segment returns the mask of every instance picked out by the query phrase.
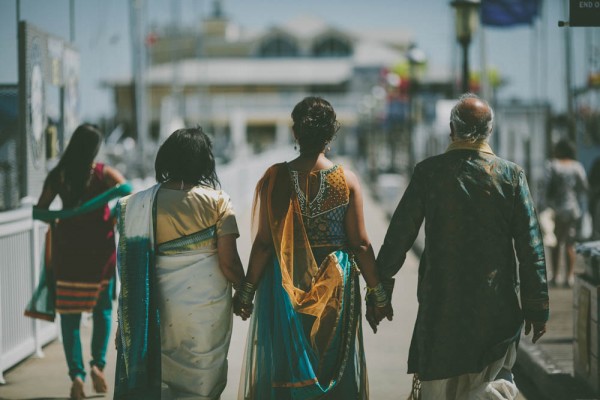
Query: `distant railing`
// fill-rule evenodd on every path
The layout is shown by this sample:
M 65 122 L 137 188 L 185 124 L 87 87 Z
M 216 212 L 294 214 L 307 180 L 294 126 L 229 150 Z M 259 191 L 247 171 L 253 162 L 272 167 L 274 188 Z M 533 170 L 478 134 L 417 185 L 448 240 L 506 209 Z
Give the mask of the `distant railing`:
M 294 156 L 293 150 L 286 148 L 277 148 L 261 153 L 260 155 L 236 156 L 233 162 L 221 166 L 217 166 L 217 172 L 223 188 L 230 196 L 236 209 L 240 210 L 251 206 L 255 187 L 258 181 L 262 176 L 268 167 L 276 163 L 291 160 Z
M 304 97 L 311 93 L 259 93 L 237 94 L 220 94 L 198 93 L 186 95 L 184 108 L 186 118 L 193 120 L 203 120 L 210 116 L 211 119 L 219 119 L 228 118 L 231 112 L 237 109 L 242 110 L 252 115 L 282 118 L 288 118 L 294 106 Z M 333 106 L 339 116 L 355 116 L 361 96 L 344 94 L 345 95 L 330 95 L 324 96 Z M 158 104 L 156 109 L 152 110 L 153 115 L 160 115 L 160 108 Z
M 0 383 L 4 384 L 3 372 L 32 354 L 42 357 L 42 346 L 57 337 L 58 331 L 56 323 L 51 323 L 24 317 L 23 312 L 38 282 L 41 251 L 47 225 L 31 220 L 31 207 L 24 207 L 19 209 L 0 213 L 0 281 Z

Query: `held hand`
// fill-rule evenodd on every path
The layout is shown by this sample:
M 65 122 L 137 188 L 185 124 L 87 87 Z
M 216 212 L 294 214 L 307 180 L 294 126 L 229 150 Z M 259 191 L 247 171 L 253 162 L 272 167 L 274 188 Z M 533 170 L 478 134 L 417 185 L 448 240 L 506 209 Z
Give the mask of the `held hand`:
M 375 315 L 377 319 L 378 323 L 384 319 L 385 318 L 386 318 L 390 321 L 394 320 L 393 319 L 393 308 L 390 302 L 386 306 L 382 307 L 375 307 Z
M 393 309 L 391 305 L 390 296 L 386 291 L 382 283 L 378 282 L 375 286 L 367 287 L 367 293 L 365 299 L 367 307 L 366 317 L 375 334 L 377 331 L 377 327 L 380 321 L 387 317 L 390 322 L 393 318 Z
M 367 305 L 366 318 L 374 333 L 377 333 L 377 327 L 379 323 L 385 318 L 392 322 L 393 316 L 393 309 L 390 302 L 386 306 L 382 307 L 378 307 L 373 304 Z
M 233 310 L 234 314 L 242 318 L 244 321 L 248 319 L 251 315 L 253 311 L 253 304 L 245 304 L 240 301 L 239 297 L 236 292 L 233 298 Z
M 380 314 L 380 321 L 384 319 L 386 317 L 388 321 L 392 321 L 394 312 L 393 313 L 393 308 L 390 301 L 385 307 L 376 307 L 376 309 Z
M 377 308 L 373 305 L 367 305 L 366 314 L 366 318 L 370 326 L 375 334 L 377 333 L 377 329 L 378 323 L 377 319 L 375 315 L 375 308 Z
M 545 322 L 537 322 L 526 320 L 525 323 L 525 335 L 528 335 L 531 331 L 533 326 L 533 329 L 532 342 L 535 343 L 543 336 L 546 331 L 546 326 Z

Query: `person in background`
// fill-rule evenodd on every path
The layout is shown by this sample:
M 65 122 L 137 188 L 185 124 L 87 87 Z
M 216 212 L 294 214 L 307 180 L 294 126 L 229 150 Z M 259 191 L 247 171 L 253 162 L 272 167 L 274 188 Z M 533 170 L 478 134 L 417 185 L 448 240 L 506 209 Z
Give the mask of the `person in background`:
M 113 292 L 116 256 L 115 251 L 114 222 L 107 203 L 89 212 L 69 218 L 59 219 L 52 229 L 52 267 L 56 281 L 56 312 L 61 314 L 61 326 L 63 345 L 72 384 L 70 394 L 71 399 L 85 399 L 84 388 L 85 373 L 80 335 L 81 312 L 93 312 L 93 326 L 90 369 L 94 390 L 98 393 L 107 393 L 107 387 L 103 371 L 106 361 L 105 357 L 111 329 Z M 102 144 L 102 133 L 92 124 L 82 124 L 74 132 L 63 155 L 55 168 L 51 170 L 46 179 L 36 209 L 47 210 L 57 195 L 61 198 L 63 209 L 73 209 L 126 181 L 116 169 L 94 161 Z
M 161 381 L 168 386 L 171 398 L 218 400 L 227 382 L 227 356 L 232 332 L 232 284 L 238 288 L 245 276 L 235 241 L 239 236 L 235 215 L 230 197 L 220 189 L 210 140 L 200 127 L 176 130 L 160 147 L 155 163 L 157 185 L 119 200 L 119 238 L 118 265 L 122 288 L 119 299 L 119 327 L 117 335 L 117 366 L 114 399 L 151 400 L 161 398 Z
M 587 194 L 588 185 L 585 171 L 581 163 L 575 160 L 575 147 L 570 141 L 563 139 L 556 143 L 554 150 L 554 158 L 550 161 L 547 172 L 546 203 L 554 212 L 554 232 L 557 242 L 551 251 L 552 269 L 552 275 L 549 285 L 556 285 L 560 263 L 560 251 L 564 246 L 565 256 L 565 270 L 564 286 L 571 286 L 574 279 L 574 269 L 576 257 L 575 248 L 575 242 L 582 217 L 584 212 L 583 205 L 584 198 Z
M 361 323 L 359 273 L 365 278 L 375 319 L 384 314 L 392 318 L 388 297 L 376 274 L 374 254 L 364 226 L 362 195 L 358 180 L 353 173 L 328 159 L 325 154 L 339 126 L 334 109 L 326 100 L 318 97 L 307 97 L 297 104 L 292 113 L 294 137 L 299 145 L 300 154 L 296 159 L 271 166 L 256 186 L 255 206 L 258 211 L 258 228 L 251 252 L 246 279 L 236 295 L 236 311 L 246 319 L 254 309 L 249 332 L 241 385 L 238 398 L 245 400 L 337 399 L 368 400 L 368 384 Z M 258 286 L 255 307 L 252 300 Z
M 493 111 L 487 103 L 473 94 L 465 94 L 451 110 L 450 132 L 451 143 L 444 154 L 428 158 L 416 165 L 412 178 L 393 216 L 377 259 L 378 274 L 384 283 L 391 280 L 401 267 L 425 220 L 425 247 L 420 262 L 417 295 L 419 306 L 409 354 L 408 372 L 414 374 L 412 398 L 426 400 L 483 399 L 514 399 L 518 393 L 511 371 L 516 359 L 518 342 L 524 322 L 526 335 L 533 329 L 533 343 L 544 334 L 549 312 L 549 304 L 543 243 L 536 214 L 523 169 L 515 164 L 497 157 L 487 143 L 493 127 Z

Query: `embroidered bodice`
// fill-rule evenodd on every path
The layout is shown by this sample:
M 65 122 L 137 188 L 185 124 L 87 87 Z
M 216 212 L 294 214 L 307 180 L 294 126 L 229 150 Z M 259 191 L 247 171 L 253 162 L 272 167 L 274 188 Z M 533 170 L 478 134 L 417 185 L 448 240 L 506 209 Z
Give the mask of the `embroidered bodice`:
M 349 201 L 349 191 L 342 166 L 334 165 L 333 167 L 308 173 L 290 170 L 294 191 L 297 196 L 307 235 L 312 246 L 336 246 L 343 247 L 346 243 L 346 237 L 344 221 Z M 317 176 L 319 180 L 319 186 L 317 194 L 312 199 L 301 189 L 309 186 L 305 184 L 309 178 L 309 173 L 312 177 Z

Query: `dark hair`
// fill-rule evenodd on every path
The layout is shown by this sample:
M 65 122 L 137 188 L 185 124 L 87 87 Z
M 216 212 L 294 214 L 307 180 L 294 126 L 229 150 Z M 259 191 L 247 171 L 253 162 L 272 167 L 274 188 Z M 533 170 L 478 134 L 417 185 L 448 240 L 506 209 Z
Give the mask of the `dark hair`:
M 336 114 L 330 103 L 319 97 L 306 97 L 294 107 L 291 115 L 293 122 L 293 129 L 300 148 L 300 154 L 313 154 L 321 152 L 332 139 L 339 129 L 340 125 L 336 118 Z
M 573 143 L 567 139 L 561 139 L 555 144 L 554 151 L 554 156 L 559 159 L 575 159 L 576 152 L 575 147 Z
M 85 189 L 89 182 L 91 176 L 90 171 L 93 162 L 99 151 L 102 142 L 103 136 L 99 129 L 94 125 L 88 123 L 84 123 L 77 127 L 73 133 L 66 148 L 57 165 L 49 174 L 52 183 L 63 189 L 58 191 L 63 197 L 63 202 L 72 205 L 76 204 L 82 197 Z
M 220 184 L 215 169 L 215 161 L 212 151 L 212 144 L 210 139 L 203 131 L 201 127 L 180 129 L 172 133 L 160 147 L 157 154 L 155 164 L 156 180 L 161 183 L 171 180 L 197 184 L 203 184 L 215 188 Z

